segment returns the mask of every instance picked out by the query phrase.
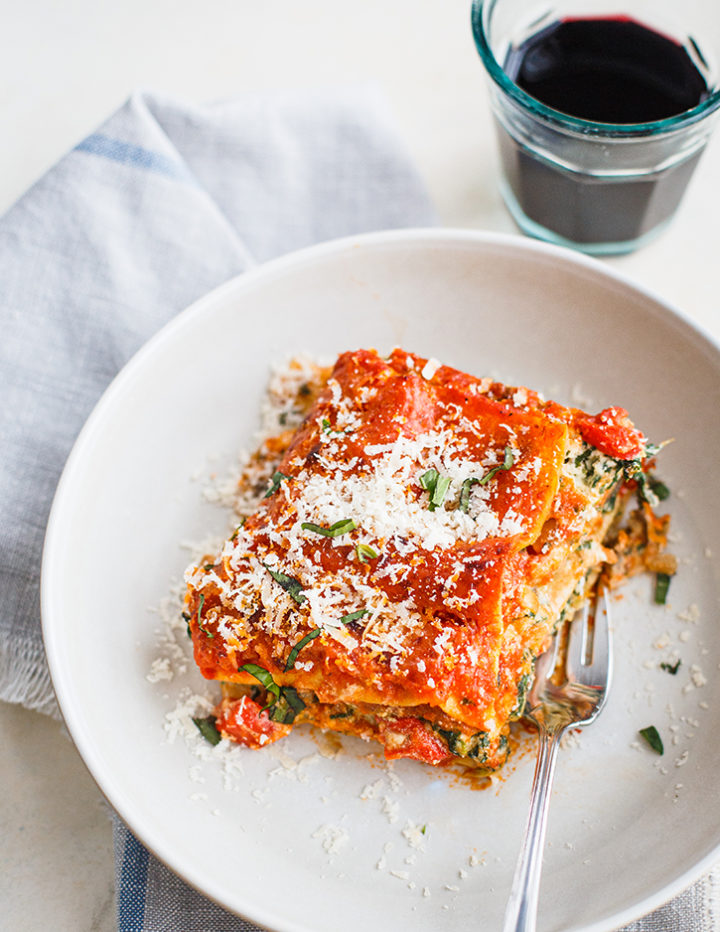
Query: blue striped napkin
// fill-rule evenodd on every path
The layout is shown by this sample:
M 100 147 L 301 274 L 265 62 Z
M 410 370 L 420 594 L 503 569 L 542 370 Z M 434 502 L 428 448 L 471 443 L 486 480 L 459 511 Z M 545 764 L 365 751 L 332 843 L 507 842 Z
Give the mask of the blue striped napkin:
M 63 159 L 0 220 L 0 436 L 3 442 L 0 475 L 0 580 L 4 606 L 0 618 L 0 698 L 58 715 L 42 648 L 39 621 L 39 570 L 44 531 L 55 487 L 67 455 L 85 419 L 116 372 L 149 337 L 178 312 L 216 285 L 262 261 L 317 242 L 373 230 L 430 224 L 435 220 L 425 190 L 394 132 L 384 99 L 374 88 L 364 86 L 316 91 L 266 94 L 195 108 L 155 94 L 139 93 Z M 119 932 L 248 930 L 253 927 L 197 894 L 152 857 L 117 818 L 115 824 Z
M 97 131 L 79 144 L 0 220 L 0 430 L 3 464 L 0 474 L 0 579 L 4 610 L 0 615 L 0 698 L 57 715 L 42 647 L 39 624 L 39 565 L 45 527 L 56 483 L 74 440 L 88 414 L 115 373 L 148 338 L 181 309 L 218 284 L 264 260 L 319 241 L 376 229 L 426 225 L 434 220 L 424 188 L 393 132 L 383 100 L 373 89 L 362 87 L 315 92 L 262 95 L 196 108 L 154 94 L 138 93 Z M 114 829 L 117 877 L 118 929 L 122 932 L 251 932 L 255 927 L 204 898 L 159 863 L 116 817 Z M 716 900 L 715 883 L 710 879 L 696 885 L 668 906 L 630 927 L 633 932 L 712 931 Z

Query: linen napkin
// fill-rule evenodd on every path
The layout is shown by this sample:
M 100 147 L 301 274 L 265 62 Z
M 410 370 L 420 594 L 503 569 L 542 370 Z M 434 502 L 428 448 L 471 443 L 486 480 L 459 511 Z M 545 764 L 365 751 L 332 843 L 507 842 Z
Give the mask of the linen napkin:
M 426 225 L 434 219 L 424 188 L 396 137 L 383 100 L 373 88 L 344 88 L 319 92 L 260 95 L 205 107 L 188 106 L 154 94 L 140 93 L 78 145 L 0 220 L 0 579 L 4 610 L 0 617 L 0 698 L 58 716 L 44 657 L 39 626 L 39 567 L 44 531 L 56 483 L 76 435 L 107 384 L 141 344 L 177 312 L 216 285 L 266 259 L 315 242 L 376 229 Z M 116 817 L 114 826 L 119 931 L 129 932 L 252 932 L 255 927 L 199 895 L 157 861 Z M 708 879 L 628 929 L 634 932 L 712 931 L 715 916 L 716 882 Z

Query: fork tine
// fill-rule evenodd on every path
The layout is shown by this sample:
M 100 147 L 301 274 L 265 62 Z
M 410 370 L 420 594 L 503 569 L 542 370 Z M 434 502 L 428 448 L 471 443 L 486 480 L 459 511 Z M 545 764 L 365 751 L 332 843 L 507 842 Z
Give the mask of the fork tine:
M 570 623 L 568 634 L 566 660 L 566 668 L 567 674 L 570 679 L 576 678 L 576 671 L 585 664 L 587 654 L 588 632 L 590 613 L 589 604 L 585 603 L 580 610 L 576 612 Z
M 591 604 L 586 603 L 573 619 L 570 626 L 568 641 L 566 667 L 568 678 L 589 685 L 604 685 L 609 680 L 611 659 L 611 641 L 608 599 L 604 589 L 601 594 L 597 594 Z M 594 624 L 592 628 L 592 638 L 590 626 L 591 606 L 594 611 Z
M 593 638 L 592 666 L 601 665 L 604 670 L 608 668 L 611 660 L 611 643 L 610 620 L 609 603 L 606 591 L 602 590 L 600 597 L 596 599 L 595 610 L 595 618 Z

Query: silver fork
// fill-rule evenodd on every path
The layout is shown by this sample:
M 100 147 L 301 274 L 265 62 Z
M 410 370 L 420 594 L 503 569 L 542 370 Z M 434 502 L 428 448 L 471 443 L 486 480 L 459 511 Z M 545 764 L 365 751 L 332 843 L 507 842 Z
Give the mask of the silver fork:
M 565 668 L 566 680 L 560 687 L 549 681 L 556 664 L 558 645 L 558 631 L 554 637 L 551 647 L 536 660 L 534 682 L 529 694 L 525 714 L 538 728 L 539 747 L 531 795 L 531 805 L 522 848 L 516 868 L 510 896 L 506 910 L 503 932 L 535 932 L 540 879 L 550 793 L 560 739 L 568 728 L 585 726 L 594 721 L 604 706 L 610 686 L 612 670 L 612 653 L 608 599 L 604 592 L 574 617 L 570 625 Z M 590 618 L 594 612 L 594 628 L 590 629 Z

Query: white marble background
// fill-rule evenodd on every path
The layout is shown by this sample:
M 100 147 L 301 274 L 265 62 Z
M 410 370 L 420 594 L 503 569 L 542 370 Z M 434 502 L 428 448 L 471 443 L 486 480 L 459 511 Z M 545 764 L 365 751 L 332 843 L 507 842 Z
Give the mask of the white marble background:
M 230 97 L 249 90 L 376 80 L 389 99 L 400 133 L 429 188 L 444 225 L 515 232 L 495 187 L 496 159 L 483 74 L 469 31 L 469 0 L 121 0 L 0 0 L 0 214 L 64 153 L 90 132 L 138 86 L 167 92 L 198 102 Z M 111 828 L 100 795 L 61 726 L 36 714 L 0 702 L 0 926 L 10 932 L 109 932 L 115 928 Z M 720 339 L 717 215 L 720 204 L 720 138 L 710 144 L 672 227 L 657 242 L 636 254 L 606 261 L 676 305 Z

